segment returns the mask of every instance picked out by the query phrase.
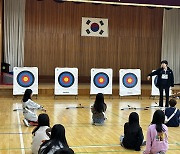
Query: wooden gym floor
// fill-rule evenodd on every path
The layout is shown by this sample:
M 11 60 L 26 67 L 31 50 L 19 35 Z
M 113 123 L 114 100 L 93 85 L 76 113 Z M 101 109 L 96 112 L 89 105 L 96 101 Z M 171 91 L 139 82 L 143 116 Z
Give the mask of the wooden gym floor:
M 32 99 L 36 102 L 42 105 L 46 108 L 51 121 L 51 127 L 55 124 L 59 123 L 64 125 L 66 130 L 66 135 L 69 146 L 77 153 L 97 153 L 110 154 L 115 153 L 119 154 L 124 153 L 135 153 L 140 154 L 144 150 L 144 146 L 140 152 L 123 149 L 119 144 L 119 138 L 122 133 L 123 135 L 123 127 L 124 123 L 128 121 L 128 116 L 132 111 L 136 111 L 140 116 L 140 123 L 143 130 L 144 136 L 146 136 L 147 128 L 150 123 L 153 114 L 156 109 L 154 108 L 147 110 L 143 110 L 139 109 L 135 110 L 120 110 L 128 105 L 135 107 L 145 107 L 151 105 L 155 105 L 155 101 L 158 102 L 158 100 L 148 99 L 149 98 L 138 99 L 134 97 L 118 99 L 110 99 L 105 97 L 105 101 L 108 107 L 106 112 L 107 120 L 104 126 L 95 126 L 91 125 L 91 117 L 90 106 L 93 104 L 94 98 L 89 99 L 89 97 L 81 97 L 77 100 L 72 97 L 64 97 L 66 98 L 59 97 L 55 100 L 49 97 L 43 97 L 36 99 Z M 23 116 L 21 110 L 13 111 L 13 109 L 17 108 L 21 108 L 21 98 L 11 99 L 13 98 L 0 98 L 0 154 L 24 154 L 22 153 L 31 154 L 31 146 L 32 136 L 31 134 L 33 127 L 25 127 L 22 122 Z M 169 128 L 169 147 L 168 154 L 175 154 L 180 153 L 180 127 L 176 128 Z M 73 108 L 80 104 L 87 108 Z M 177 107 L 180 108 L 180 101 L 179 99 Z M 71 107 L 67 110 L 66 107 Z

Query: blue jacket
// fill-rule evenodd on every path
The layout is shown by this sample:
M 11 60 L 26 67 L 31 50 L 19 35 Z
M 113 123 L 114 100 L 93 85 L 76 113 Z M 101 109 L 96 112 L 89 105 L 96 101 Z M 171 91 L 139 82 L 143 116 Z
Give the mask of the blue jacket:
M 155 71 L 149 74 L 148 76 L 152 76 L 157 75 L 158 76 L 157 81 L 157 82 L 156 86 L 159 87 L 162 85 L 162 74 L 164 74 L 164 69 L 162 68 L 160 68 Z M 169 87 L 171 87 L 169 86 L 174 87 L 174 77 L 173 72 L 168 66 L 167 69 L 166 73 L 168 76 L 167 82 L 167 86 Z
M 180 122 L 180 113 L 179 108 L 176 113 L 166 124 L 166 126 L 171 127 L 178 127 Z M 165 114 L 167 117 L 168 118 L 173 114 L 176 108 L 174 107 L 170 107 L 165 109 Z

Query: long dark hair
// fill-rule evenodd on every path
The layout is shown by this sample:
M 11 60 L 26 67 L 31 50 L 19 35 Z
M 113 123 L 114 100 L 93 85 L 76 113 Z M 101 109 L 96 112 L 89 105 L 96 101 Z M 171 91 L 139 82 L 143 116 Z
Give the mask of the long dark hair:
M 49 152 L 53 146 L 60 146 L 60 142 L 62 144 L 64 148 L 69 148 L 68 143 L 67 145 L 67 141 L 65 135 L 65 130 L 64 126 L 60 124 L 55 124 L 57 125 L 54 125 L 51 132 L 51 136 L 49 141 L 50 143 L 45 149 L 43 152 L 44 154 L 45 152 L 45 154 Z
M 32 91 L 31 89 L 26 89 L 24 94 L 23 97 L 22 101 L 25 102 L 29 99 L 31 99 Z
M 161 132 L 165 131 L 162 125 L 163 124 L 164 124 L 165 119 L 165 115 L 163 111 L 161 110 L 156 110 L 154 113 L 153 118 L 151 124 L 156 124 L 156 128 L 157 132 Z
M 44 114 L 40 114 L 38 117 L 38 125 L 32 132 L 33 135 L 41 126 L 46 126 L 50 127 L 49 116 L 47 114 L 43 113 Z
M 139 116 L 136 112 L 132 112 L 129 116 L 129 132 L 134 133 L 132 132 L 137 132 L 140 126 L 139 123 Z
M 105 111 L 104 104 L 105 106 L 104 99 L 104 95 L 102 93 L 98 93 L 96 96 L 96 99 L 94 105 L 95 110 L 100 113 Z

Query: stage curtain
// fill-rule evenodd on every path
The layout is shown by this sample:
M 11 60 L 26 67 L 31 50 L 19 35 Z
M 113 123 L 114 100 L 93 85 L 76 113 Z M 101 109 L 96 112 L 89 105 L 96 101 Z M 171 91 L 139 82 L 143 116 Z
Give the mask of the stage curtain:
M 169 67 L 173 70 L 175 79 L 175 84 L 180 84 L 180 10 L 178 9 L 174 9 L 168 10 L 164 9 L 163 25 L 162 44 L 162 54 L 161 59 L 164 60 L 164 59 L 168 61 L 169 65 Z
M 13 67 L 18 66 L 18 67 L 23 66 L 24 62 L 24 37 L 25 19 L 25 4 L 26 0 L 4 0 L 4 42 L 3 40 L 4 46 L 4 60 L 5 62 L 10 64 L 10 71 L 12 71 Z

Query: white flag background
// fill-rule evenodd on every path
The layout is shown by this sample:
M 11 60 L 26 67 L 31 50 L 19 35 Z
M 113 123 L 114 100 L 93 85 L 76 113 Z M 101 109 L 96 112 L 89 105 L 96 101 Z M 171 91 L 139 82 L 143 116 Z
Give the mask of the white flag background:
M 82 17 L 82 23 L 81 32 L 81 36 L 89 36 L 104 37 L 108 37 L 108 19 L 98 18 L 94 18 Z
M 77 95 L 78 93 L 78 69 L 76 68 L 61 68 L 57 67 L 56 69 L 55 67 L 55 85 L 54 94 L 57 95 Z
M 112 69 L 98 69 L 92 68 L 91 71 L 91 83 L 90 94 L 95 94 L 99 93 L 108 94 L 112 94 L 112 81 L 113 73 Z
M 119 72 L 119 95 L 122 96 L 141 95 L 141 70 L 139 69 L 120 69 Z
M 38 94 L 38 68 L 36 67 L 14 67 L 13 70 L 13 95 L 23 95 L 26 89 L 31 89 L 33 92 L 33 94 Z
M 156 86 L 155 84 L 157 83 L 157 75 L 153 75 L 155 76 L 152 76 L 152 83 L 151 96 L 159 96 L 160 94 L 159 95 L 159 90 Z M 173 95 L 172 94 L 172 90 L 170 86 L 169 92 L 169 96 Z M 165 91 L 163 91 L 163 95 L 165 96 Z M 152 72 L 155 71 L 154 69 Z

